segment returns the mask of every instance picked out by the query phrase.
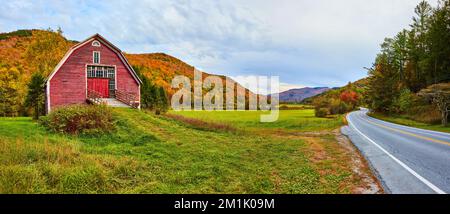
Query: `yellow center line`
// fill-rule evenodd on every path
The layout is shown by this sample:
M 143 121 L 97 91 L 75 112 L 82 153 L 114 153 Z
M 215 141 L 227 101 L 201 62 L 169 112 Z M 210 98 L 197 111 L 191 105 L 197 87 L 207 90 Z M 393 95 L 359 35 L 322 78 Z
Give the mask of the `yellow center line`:
M 414 137 L 429 141 L 450 146 L 450 143 L 445 141 L 440 140 L 432 138 L 419 135 L 415 134 L 405 131 L 390 127 L 373 122 L 368 120 L 361 117 L 360 117 L 361 119 L 366 121 L 374 125 L 390 130 Z

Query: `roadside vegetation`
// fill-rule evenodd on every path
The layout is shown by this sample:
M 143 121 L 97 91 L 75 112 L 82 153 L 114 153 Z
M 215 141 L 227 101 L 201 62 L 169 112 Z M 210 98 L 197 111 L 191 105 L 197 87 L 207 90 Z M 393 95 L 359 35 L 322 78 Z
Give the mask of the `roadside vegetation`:
M 450 35 L 450 0 L 439 1 L 439 6 L 434 8 L 424 0 L 415 8 L 415 15 L 409 28 L 401 31 L 393 38 L 386 38 L 381 47 L 381 51 L 376 58 L 373 67 L 369 69 L 368 88 L 366 96 L 369 108 L 387 120 L 401 121 L 398 118 L 413 120 L 423 128 L 432 128 L 439 124 L 447 127 L 450 108 Z M 415 123 L 406 122 L 410 125 Z
M 404 125 L 418 128 L 431 130 L 450 133 L 450 128 L 449 126 L 445 127 L 439 124 L 433 125 L 428 124 L 430 123 L 418 122 L 418 120 L 414 120 L 409 118 L 408 115 L 391 115 L 387 116 L 383 114 L 375 113 L 370 113 L 369 115 L 375 118 L 386 121 L 402 125 Z
M 364 98 L 366 79 L 363 79 L 353 83 L 350 83 L 344 87 L 330 90 L 324 93 L 304 100 L 303 103 L 308 104 L 314 106 L 315 112 L 315 116 L 325 118 L 334 115 L 340 115 L 356 110 L 360 106 L 364 105 Z
M 263 128 L 259 133 L 243 131 L 234 132 L 218 128 L 206 130 L 198 128 L 177 118 L 162 116 L 129 109 L 113 109 L 112 114 L 116 128 L 112 132 L 99 135 L 70 135 L 50 131 L 27 117 L 0 118 L 0 193 L 7 193 L 355 193 L 379 191 L 368 187 L 375 183 L 366 164 L 361 164 L 357 153 L 353 152 L 336 140 L 336 134 L 332 132 L 319 133 L 320 130 L 338 127 L 340 123 L 338 119 L 315 119 L 312 110 L 289 111 L 275 127 L 284 130 L 308 128 L 313 120 L 322 121 L 322 125 L 310 125 L 309 129 L 318 131 L 318 134 L 266 133 Z M 241 112 L 240 122 L 247 120 L 247 124 L 254 128 L 260 127 L 253 119 L 258 118 L 255 112 L 246 117 Z M 230 116 L 219 112 L 215 112 L 221 120 L 208 120 L 217 125 Z M 290 119 L 295 114 L 297 119 L 309 120 L 305 126 Z M 240 128 L 232 122 L 233 130 Z M 328 125 L 324 122 L 336 121 Z

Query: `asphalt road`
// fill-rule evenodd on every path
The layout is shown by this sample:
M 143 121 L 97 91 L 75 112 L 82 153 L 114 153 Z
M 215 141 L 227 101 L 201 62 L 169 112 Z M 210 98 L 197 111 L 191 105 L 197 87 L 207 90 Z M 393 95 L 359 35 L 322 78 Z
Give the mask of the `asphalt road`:
M 379 178 L 384 188 L 388 193 L 401 194 L 409 194 L 413 193 L 426 194 L 432 194 L 437 193 L 441 194 L 450 193 L 450 134 L 414 128 L 395 124 L 383 121 L 367 116 L 367 109 L 349 113 L 347 119 L 350 125 L 342 128 L 342 132 L 347 135 L 358 148 L 368 161 L 375 173 Z

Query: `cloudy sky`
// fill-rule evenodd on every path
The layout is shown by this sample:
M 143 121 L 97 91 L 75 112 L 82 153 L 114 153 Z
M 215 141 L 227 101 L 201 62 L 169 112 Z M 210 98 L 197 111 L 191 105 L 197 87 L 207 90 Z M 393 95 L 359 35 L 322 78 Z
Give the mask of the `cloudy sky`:
M 221 0 L 214 1 L 208 0 L 179 1 L 175 0 L 128 0 L 124 1 L 80 0 L 67 1 L 51 0 L 9 0 L 2 2 L 0 9 L 0 32 L 34 28 L 41 29 L 62 27 L 66 38 L 80 41 L 93 34 L 100 33 L 124 51 L 130 53 L 141 53 L 164 52 L 174 56 L 206 72 L 228 75 L 234 77 L 253 75 L 279 76 L 283 89 L 306 86 L 341 86 L 366 76 L 366 71 L 362 68 L 371 65 L 381 43 L 385 37 L 390 37 L 409 24 L 415 7 L 420 0 Z M 429 0 L 434 6 L 437 0 Z

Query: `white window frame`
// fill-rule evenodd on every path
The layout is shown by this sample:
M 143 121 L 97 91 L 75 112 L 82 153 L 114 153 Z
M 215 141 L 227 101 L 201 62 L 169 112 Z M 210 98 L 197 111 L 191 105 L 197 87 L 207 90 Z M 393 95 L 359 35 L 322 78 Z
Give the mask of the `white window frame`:
M 101 64 L 101 58 L 100 51 L 93 51 L 93 64 Z M 95 62 L 95 56 L 96 52 L 98 55 L 98 62 Z
M 95 40 L 94 40 L 91 45 L 95 47 L 100 47 L 101 45 L 99 41 Z

